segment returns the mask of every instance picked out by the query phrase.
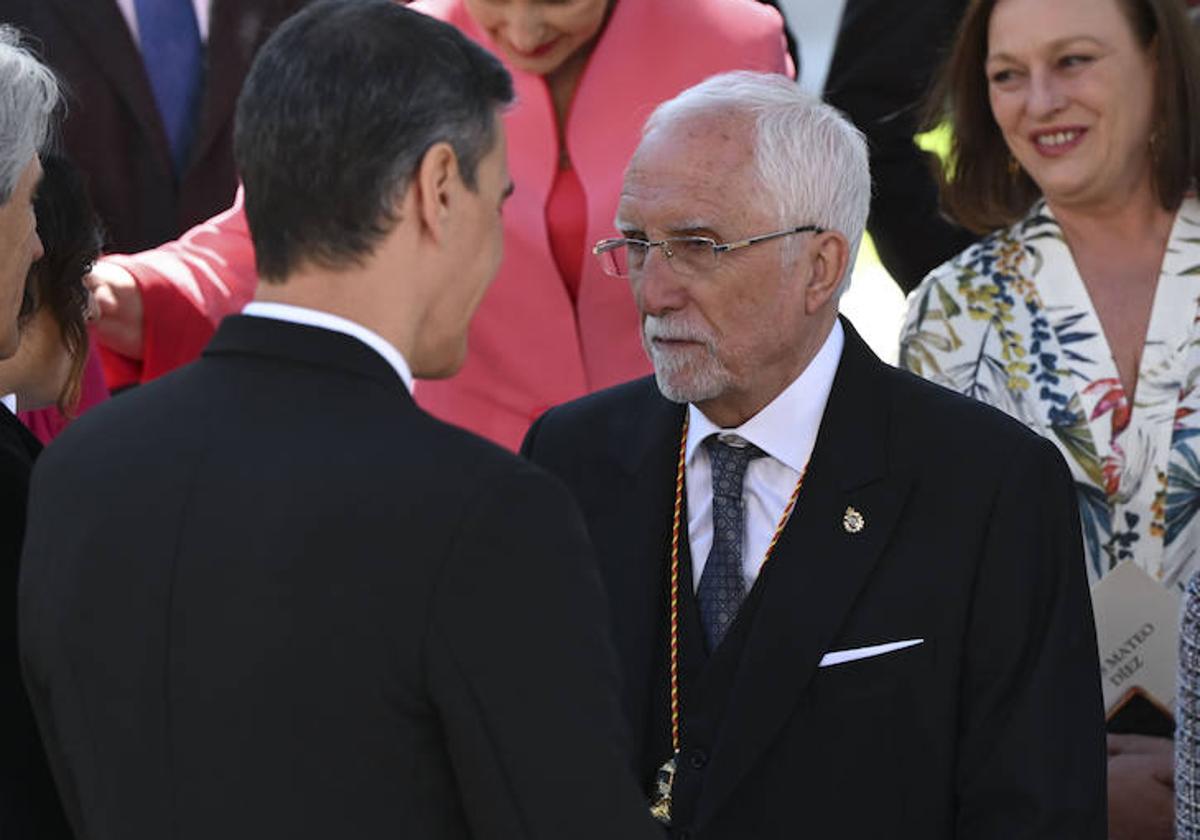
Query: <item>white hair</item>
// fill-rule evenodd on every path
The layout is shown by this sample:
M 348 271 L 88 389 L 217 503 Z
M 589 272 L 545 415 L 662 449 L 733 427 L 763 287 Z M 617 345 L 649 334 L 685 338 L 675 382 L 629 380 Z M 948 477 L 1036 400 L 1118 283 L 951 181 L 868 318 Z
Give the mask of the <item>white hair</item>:
M 845 291 L 866 224 L 870 204 L 871 184 L 866 140 L 861 132 L 839 111 L 802 90 L 793 80 L 778 74 L 738 71 L 715 75 L 658 106 L 643 126 L 643 137 L 659 129 L 702 112 L 723 111 L 744 114 L 754 120 L 755 166 L 763 189 L 777 200 L 781 226 L 813 224 L 842 233 L 850 244 L 849 261 L 837 294 Z
M 52 116 L 60 101 L 59 85 L 52 71 L 22 46 L 19 31 L 9 26 L 0 26 L 0 205 L 10 200 L 23 171 L 42 149 L 50 132 Z

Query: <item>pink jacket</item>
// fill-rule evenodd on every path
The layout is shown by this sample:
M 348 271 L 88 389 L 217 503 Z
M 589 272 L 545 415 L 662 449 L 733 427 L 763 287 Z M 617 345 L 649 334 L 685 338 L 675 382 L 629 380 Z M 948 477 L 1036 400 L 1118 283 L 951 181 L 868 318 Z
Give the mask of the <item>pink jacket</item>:
M 544 214 L 558 159 L 553 109 L 544 79 L 512 69 L 518 102 L 505 116 L 511 174 L 517 190 L 504 211 L 506 256 L 472 324 L 464 369 L 450 380 L 419 382 L 416 399 L 430 412 L 511 448 L 518 446 L 531 421 L 549 407 L 647 373 L 651 369 L 640 344 L 638 318 L 627 283 L 605 276 L 590 255 L 585 257 L 577 304 L 573 306 L 551 254 Z M 657 104 L 711 75 L 733 69 L 792 72 L 777 11 L 754 0 L 619 0 L 589 61 L 572 104 L 566 132 L 569 154 L 587 198 L 587 245 L 610 235 L 624 169 L 638 142 L 642 123 Z M 253 257 L 239 197 L 233 210 L 188 233 L 181 241 L 135 257 L 113 258 L 136 275 L 146 307 L 146 354 L 141 368 L 120 369 L 121 359 L 106 359 L 106 370 L 118 379 L 146 379 L 194 358 L 221 317 L 239 309 L 254 293 Z M 458 0 L 419 0 L 412 6 L 450 23 L 487 48 L 492 45 Z

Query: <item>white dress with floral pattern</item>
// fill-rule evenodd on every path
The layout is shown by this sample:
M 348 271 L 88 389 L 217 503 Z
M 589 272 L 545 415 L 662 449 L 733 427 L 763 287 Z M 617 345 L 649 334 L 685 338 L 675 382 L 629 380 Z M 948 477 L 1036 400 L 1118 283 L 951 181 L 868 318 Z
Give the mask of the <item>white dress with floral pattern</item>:
M 1200 459 L 1196 447 L 1200 430 L 1200 228 L 1200 202 L 1189 195 L 1176 217 L 1158 283 L 1134 396 L 1125 393 L 1098 317 L 1056 219 L 1041 200 L 1020 223 L 991 235 L 931 273 L 911 295 L 901 336 L 900 365 L 926 378 L 1000 408 L 1058 444 L 1075 478 L 1090 580 L 1094 583 L 1121 560 L 1131 558 L 1162 584 L 1181 589 L 1200 562 Z

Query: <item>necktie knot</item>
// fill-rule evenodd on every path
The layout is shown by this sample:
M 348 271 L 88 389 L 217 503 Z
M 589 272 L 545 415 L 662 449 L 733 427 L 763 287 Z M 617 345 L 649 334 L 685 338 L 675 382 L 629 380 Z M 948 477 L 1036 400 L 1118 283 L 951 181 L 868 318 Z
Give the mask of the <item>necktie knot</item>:
M 724 438 L 714 435 L 704 440 L 704 445 L 710 457 L 712 477 L 713 494 L 728 499 L 735 499 L 740 503 L 742 497 L 745 475 L 750 462 L 766 455 L 763 451 L 751 443 L 732 436 Z

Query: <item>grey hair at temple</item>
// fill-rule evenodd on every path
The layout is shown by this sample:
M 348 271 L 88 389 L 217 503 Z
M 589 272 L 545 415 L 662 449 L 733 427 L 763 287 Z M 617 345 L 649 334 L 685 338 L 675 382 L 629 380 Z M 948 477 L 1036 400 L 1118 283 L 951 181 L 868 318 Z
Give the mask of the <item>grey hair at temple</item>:
M 813 224 L 843 233 L 850 245 L 848 266 L 838 294 L 846 290 L 869 212 L 871 188 L 867 143 L 862 133 L 841 113 L 800 88 L 797 83 L 783 75 L 739 71 L 715 75 L 662 104 L 650 115 L 643 129 L 644 136 L 695 113 L 727 110 L 752 117 L 755 127 L 755 158 L 758 177 L 766 193 L 777 200 L 781 226 Z
M 20 33 L 12 27 L 0 25 L 0 204 L 8 202 L 24 169 L 45 144 L 50 133 L 53 115 L 60 101 L 59 85 L 52 71 L 35 58 L 21 43 Z

